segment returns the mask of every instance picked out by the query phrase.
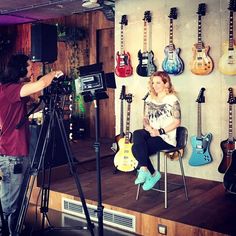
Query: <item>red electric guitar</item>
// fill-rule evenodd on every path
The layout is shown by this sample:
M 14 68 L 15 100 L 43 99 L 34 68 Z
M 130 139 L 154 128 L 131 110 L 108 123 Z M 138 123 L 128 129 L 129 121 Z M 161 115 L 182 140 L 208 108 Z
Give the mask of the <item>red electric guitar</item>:
M 117 63 L 115 70 L 116 75 L 120 77 L 128 77 L 132 75 L 133 73 L 133 69 L 131 64 L 131 60 L 129 52 L 125 51 L 124 46 L 124 24 L 125 26 L 128 24 L 127 15 L 123 15 L 120 23 L 121 25 L 121 39 L 120 48 L 120 52 L 118 51 L 116 55 L 116 59 Z

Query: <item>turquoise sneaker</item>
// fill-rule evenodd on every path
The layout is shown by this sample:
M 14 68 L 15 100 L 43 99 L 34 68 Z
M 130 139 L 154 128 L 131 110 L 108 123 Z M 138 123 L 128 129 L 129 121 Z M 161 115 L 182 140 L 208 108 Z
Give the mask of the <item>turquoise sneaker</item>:
M 137 178 L 135 180 L 135 185 L 141 184 L 145 182 L 147 178 L 151 176 L 151 173 L 149 171 L 137 170 L 138 174 Z
M 160 180 L 161 176 L 160 172 L 156 172 L 154 176 L 150 175 L 147 179 L 146 177 L 146 180 L 142 187 L 144 191 L 147 191 L 153 188 L 158 181 Z

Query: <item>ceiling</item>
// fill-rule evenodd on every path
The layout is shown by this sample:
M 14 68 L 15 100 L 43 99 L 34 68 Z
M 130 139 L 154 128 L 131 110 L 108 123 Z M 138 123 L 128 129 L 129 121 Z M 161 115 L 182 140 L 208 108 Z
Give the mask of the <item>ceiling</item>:
M 98 10 L 102 10 L 107 18 L 110 20 L 114 20 L 115 0 L 80 0 L 21 0 L 15 1 L 17 0 L 0 0 L 0 25 L 18 24 L 39 21 L 52 18 L 56 18 L 84 12 Z M 92 4 L 89 8 L 81 5 L 85 2 L 97 2 L 98 7 Z

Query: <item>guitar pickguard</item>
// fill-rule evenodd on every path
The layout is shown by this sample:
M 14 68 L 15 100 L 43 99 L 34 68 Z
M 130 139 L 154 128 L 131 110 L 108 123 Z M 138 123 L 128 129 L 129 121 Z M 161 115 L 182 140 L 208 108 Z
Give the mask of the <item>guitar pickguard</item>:
M 213 134 L 209 133 L 207 135 L 199 137 L 195 136 L 194 135 L 191 139 L 192 149 L 193 149 L 192 154 L 189 161 L 189 165 L 194 166 L 198 166 L 207 164 L 213 161 L 211 155 L 209 151 L 209 147 L 212 139 L 212 135 Z

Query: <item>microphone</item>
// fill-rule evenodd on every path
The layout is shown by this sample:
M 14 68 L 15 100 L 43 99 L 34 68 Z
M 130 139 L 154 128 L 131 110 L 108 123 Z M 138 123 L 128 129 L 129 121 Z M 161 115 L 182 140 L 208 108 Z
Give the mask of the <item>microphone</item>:
M 149 95 L 149 93 L 148 91 L 142 100 L 144 100 L 145 101 Z

